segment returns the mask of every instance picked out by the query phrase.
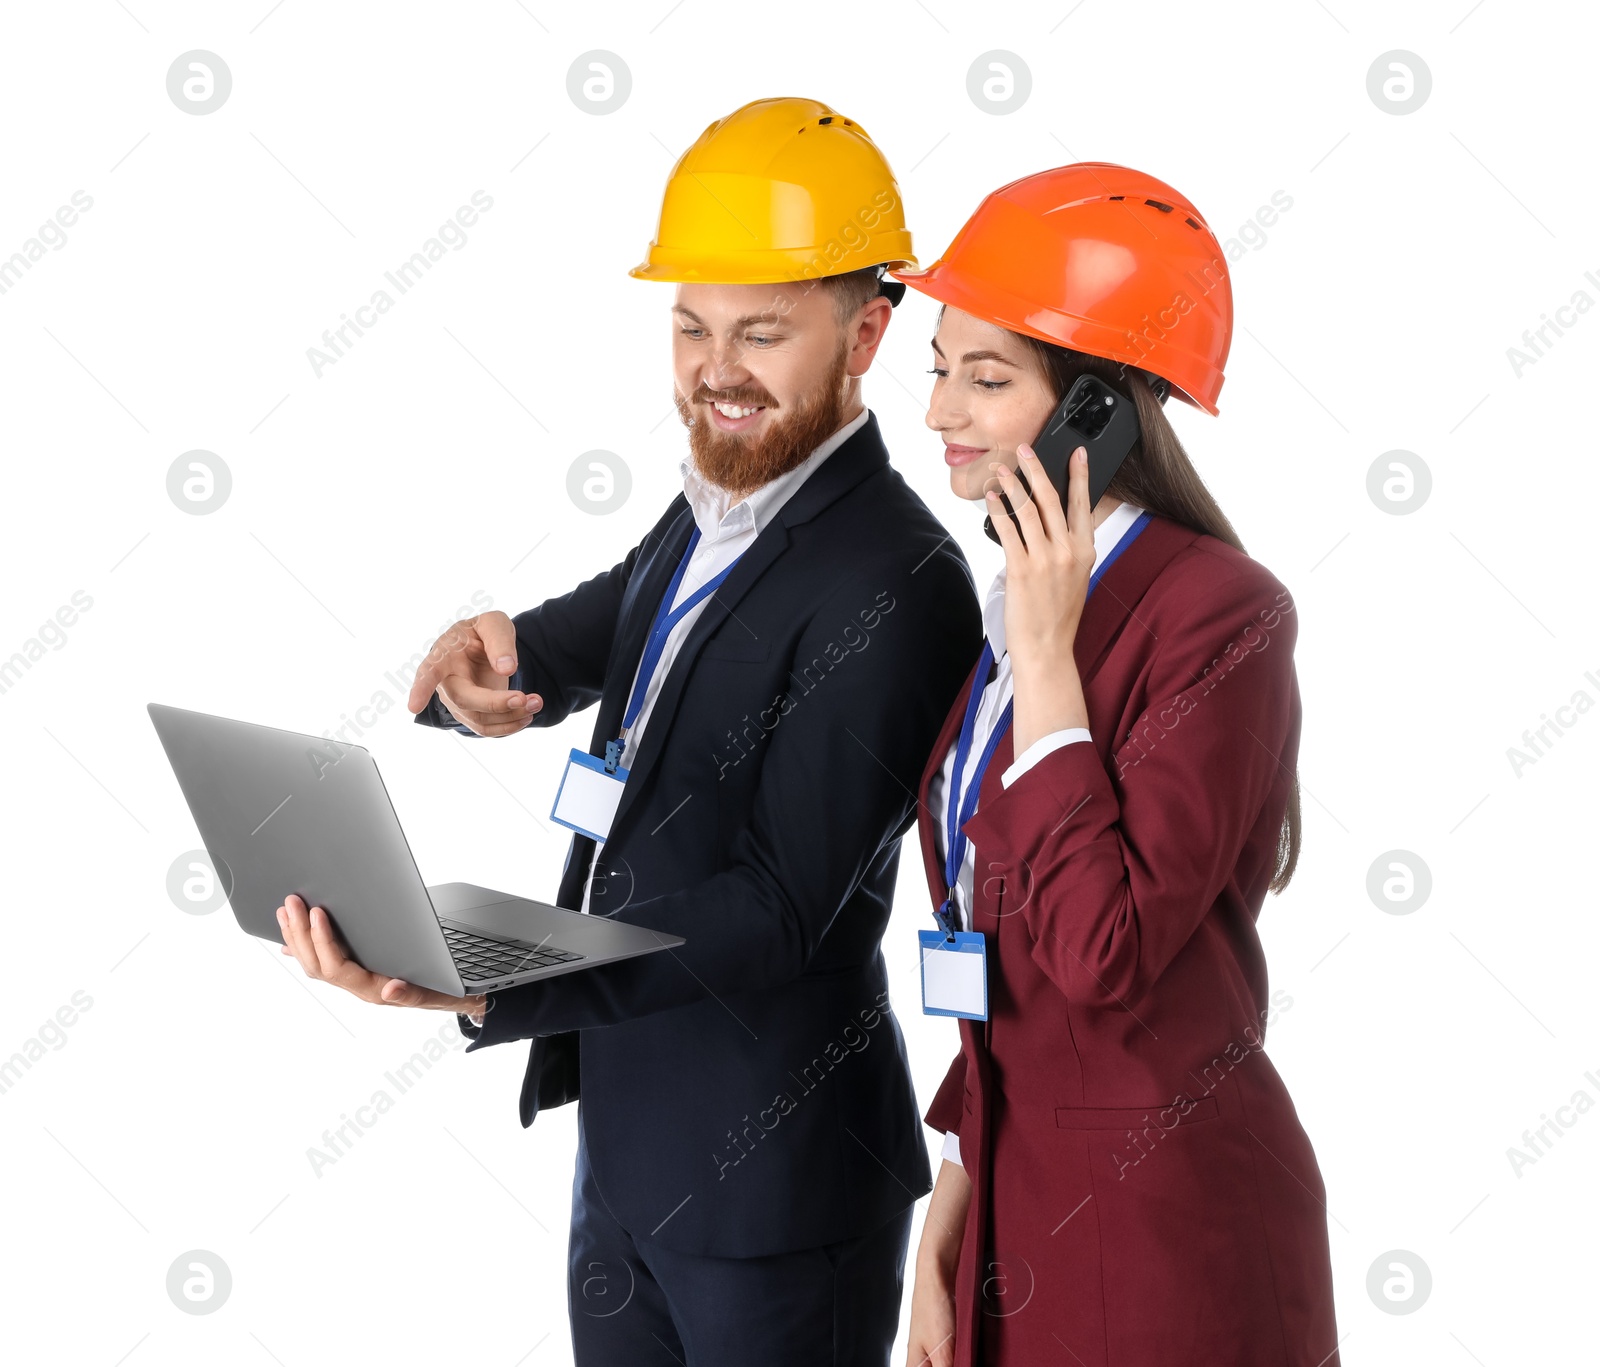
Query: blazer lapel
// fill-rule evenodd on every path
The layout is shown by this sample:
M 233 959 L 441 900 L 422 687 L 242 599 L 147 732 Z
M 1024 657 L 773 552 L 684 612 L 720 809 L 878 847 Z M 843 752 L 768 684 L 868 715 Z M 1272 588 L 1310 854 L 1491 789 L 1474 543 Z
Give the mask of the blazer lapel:
M 694 517 L 686 504 L 674 519 L 644 566 L 633 574 L 621 605 L 610 668 L 596 723 L 596 746 L 617 737 L 632 685 L 655 614 L 686 551 L 694 528 Z
M 1143 531 L 1110 566 L 1085 605 L 1075 639 L 1074 654 L 1081 679 L 1086 682 L 1094 674 L 1119 628 L 1130 622 L 1130 629 L 1150 633 L 1150 628 L 1141 621 L 1136 607 L 1152 582 L 1178 553 L 1199 537 L 1198 531 L 1155 515 Z
M 698 653 L 747 593 L 789 546 L 789 528 L 812 518 L 889 462 L 874 416 L 869 412 L 866 423 L 806 479 L 737 561 L 728 578 L 705 603 L 673 661 L 652 709 L 637 753 L 630 755 L 630 774 L 611 827 L 613 841 L 649 779 L 661 753 Z M 645 626 L 625 646 L 633 653 L 620 655 L 619 662 L 638 661 L 649 623 L 689 537 L 692 518 L 688 517 L 680 539 L 676 527 L 670 543 L 678 554 L 656 558 L 668 564 L 658 588 L 641 592 L 639 606 Z M 616 720 L 618 726 L 625 702 L 617 707 Z M 632 686 L 631 670 L 624 689 Z
M 1172 557 L 1196 539 L 1198 532 L 1157 516 L 1109 569 L 1086 605 L 1073 648 L 1081 676 L 1085 681 L 1098 669 L 1118 627 L 1130 619 L 1138 624 L 1137 603 Z M 928 791 L 955 741 L 971 689 L 976 685 L 976 664 L 952 706 L 924 770 L 918 788 L 918 829 L 930 896 L 935 907 L 943 901 L 946 891 L 936 840 L 937 824 L 944 820 L 946 814 L 931 810 Z M 1000 777 L 1015 759 L 1009 734 L 1000 743 L 980 791 L 980 805 L 998 799 Z
M 1119 628 L 1129 622 L 1131 630 L 1150 631 L 1139 619 L 1138 604 L 1156 578 L 1182 549 L 1193 543 L 1201 533 L 1157 515 L 1106 572 L 1086 604 L 1073 647 L 1081 681 L 1087 682 L 1101 665 Z M 998 800 L 1003 790 L 1001 777 L 1015 760 L 1014 736 L 1010 729 L 1000 741 L 980 787 L 979 809 Z M 955 734 L 947 721 L 947 737 L 941 738 L 940 763 Z M 1106 752 L 1098 735 L 1094 739 L 1098 752 Z
M 937 823 L 943 822 L 946 813 L 933 811 L 929 801 L 929 790 L 935 776 L 940 772 L 950 749 L 955 743 L 970 692 L 976 684 L 976 662 L 965 684 L 960 691 L 947 717 L 922 775 L 917 794 L 917 821 L 924 865 L 931 897 L 935 908 L 942 904 L 946 890 L 936 839 Z

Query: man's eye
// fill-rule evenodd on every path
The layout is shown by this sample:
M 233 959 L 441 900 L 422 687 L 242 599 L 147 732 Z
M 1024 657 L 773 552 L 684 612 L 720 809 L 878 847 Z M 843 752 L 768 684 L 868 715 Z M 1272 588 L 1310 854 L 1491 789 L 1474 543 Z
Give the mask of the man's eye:
M 697 339 L 705 335 L 703 329 L 688 327 L 680 329 L 684 335 L 688 337 Z
M 757 347 L 764 347 L 770 344 L 775 339 L 768 335 L 762 334 L 749 334 L 747 340 Z

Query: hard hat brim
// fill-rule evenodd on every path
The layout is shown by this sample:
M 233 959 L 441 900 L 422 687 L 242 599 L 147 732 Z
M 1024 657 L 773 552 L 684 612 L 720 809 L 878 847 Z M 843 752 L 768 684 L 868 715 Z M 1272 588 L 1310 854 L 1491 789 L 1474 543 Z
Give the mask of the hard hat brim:
M 1128 346 L 1125 333 L 1079 316 L 1043 307 L 996 289 L 992 283 L 986 283 L 981 297 L 936 265 L 925 269 L 890 270 L 890 275 L 918 292 L 996 326 L 1048 343 L 1145 369 L 1147 359 Z M 1213 416 L 1219 415 L 1215 399 L 1224 379 L 1221 373 L 1209 367 L 1211 382 L 1204 394 L 1193 393 L 1164 375 L 1176 396 Z
M 882 249 L 853 253 L 836 262 L 825 259 L 814 249 L 765 249 L 709 256 L 702 252 L 676 250 L 652 245 L 646 260 L 629 270 L 630 277 L 647 280 L 717 284 L 760 284 L 793 283 L 826 278 L 881 264 L 894 269 L 917 269 L 918 263 L 910 252 L 908 232 L 904 243 L 882 243 Z

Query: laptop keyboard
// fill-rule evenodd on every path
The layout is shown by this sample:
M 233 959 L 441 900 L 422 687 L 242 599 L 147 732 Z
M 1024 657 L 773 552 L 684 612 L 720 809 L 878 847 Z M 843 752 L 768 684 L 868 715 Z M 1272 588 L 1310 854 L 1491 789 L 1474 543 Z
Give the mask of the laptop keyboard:
M 454 927 L 442 926 L 451 955 L 465 981 L 480 981 L 583 959 L 584 955 L 558 949 L 547 944 L 539 947 L 515 945 Z

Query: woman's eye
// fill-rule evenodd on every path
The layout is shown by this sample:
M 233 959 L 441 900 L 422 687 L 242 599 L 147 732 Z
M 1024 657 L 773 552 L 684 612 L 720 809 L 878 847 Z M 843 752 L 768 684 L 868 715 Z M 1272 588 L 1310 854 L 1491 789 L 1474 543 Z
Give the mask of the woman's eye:
M 1011 381 L 1003 381 L 981 380 L 981 379 L 974 382 L 990 392 L 996 391 L 1008 385 Z
M 947 377 L 949 373 L 947 369 L 943 369 L 936 366 L 932 368 L 927 372 L 941 378 Z

